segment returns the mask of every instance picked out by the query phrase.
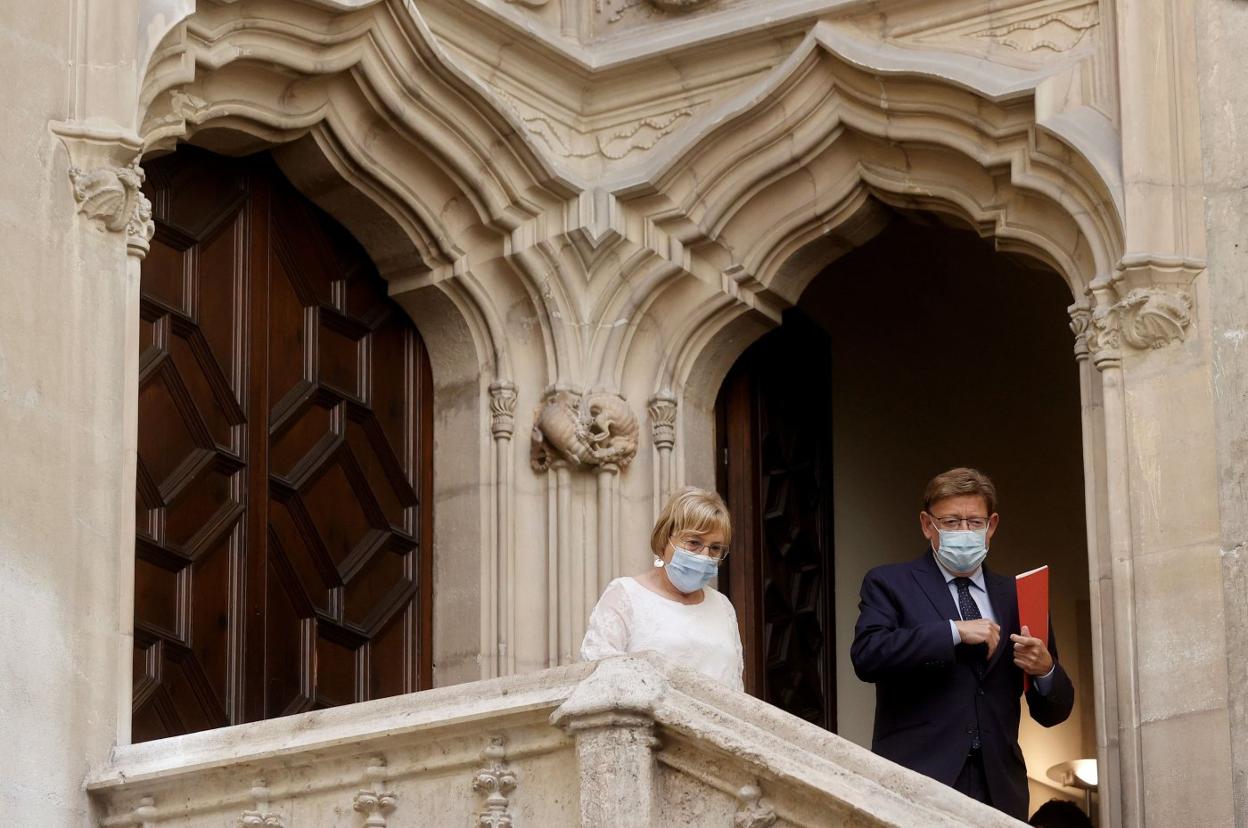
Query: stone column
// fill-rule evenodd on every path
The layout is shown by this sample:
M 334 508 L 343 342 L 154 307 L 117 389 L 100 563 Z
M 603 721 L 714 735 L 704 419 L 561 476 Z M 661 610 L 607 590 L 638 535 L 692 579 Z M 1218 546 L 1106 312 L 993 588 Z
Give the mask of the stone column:
M 666 679 L 643 658 L 621 657 L 600 662 L 592 675 L 580 684 L 564 704 L 551 715 L 551 722 L 575 738 L 580 784 L 580 825 L 620 828 L 647 828 L 654 824 L 655 749 L 658 745 L 653 710 L 667 688 Z
M 656 516 L 666 502 L 675 485 L 672 463 L 672 456 L 675 439 L 675 425 L 677 410 L 677 401 L 670 393 L 660 392 L 650 400 L 648 408 L 651 419 L 652 437 L 657 455 L 657 476 L 655 490 L 655 512 Z
M 1209 341 L 1196 309 L 1206 283 L 1196 264 L 1185 261 L 1124 259 L 1113 281 L 1094 285 L 1095 304 L 1088 336 L 1089 351 L 1102 379 L 1104 490 L 1103 513 L 1112 582 L 1113 655 L 1120 783 L 1102 806 L 1106 822 L 1120 825 L 1231 824 L 1232 814 L 1226 647 L 1217 528 L 1216 467 L 1213 445 L 1213 390 Z
M 483 600 L 483 605 L 489 604 L 494 618 L 489 626 L 494 632 L 496 652 L 492 675 L 509 675 L 515 672 L 515 639 L 516 627 L 514 593 L 516 581 L 513 510 L 514 494 L 514 464 L 511 449 L 517 393 L 515 384 L 504 380 L 490 384 L 491 408 L 491 432 L 495 446 L 494 544 L 493 570 L 487 580 L 491 587 L 488 595 L 495 596 L 494 600 Z

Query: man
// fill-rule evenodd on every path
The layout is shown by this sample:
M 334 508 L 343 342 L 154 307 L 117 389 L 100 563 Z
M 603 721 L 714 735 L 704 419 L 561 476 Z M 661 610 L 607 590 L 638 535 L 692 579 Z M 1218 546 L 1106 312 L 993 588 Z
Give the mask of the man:
M 1068 718 L 1074 702 L 1074 686 L 1057 660 L 1057 647 L 1050 624 L 1049 646 L 1019 627 L 1014 577 L 991 572 L 983 563 L 999 521 L 996 490 L 989 477 L 974 469 L 955 468 L 933 478 L 925 490 L 920 525 L 931 546 L 918 560 L 873 568 L 864 578 L 851 658 L 858 678 L 876 684 L 876 711 L 872 749 L 875 753 L 931 777 L 1019 819 L 1026 820 L 1029 800 L 1025 768 L 1017 737 L 1025 672 L 1032 677 L 1026 698 L 1031 717 L 1048 728 Z

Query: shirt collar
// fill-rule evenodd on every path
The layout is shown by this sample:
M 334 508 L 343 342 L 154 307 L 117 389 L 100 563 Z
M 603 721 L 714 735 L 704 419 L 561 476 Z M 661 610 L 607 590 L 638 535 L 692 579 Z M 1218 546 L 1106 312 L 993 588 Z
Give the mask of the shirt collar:
M 982 591 L 986 593 L 986 588 L 982 564 L 974 572 L 967 576 L 972 583 Z M 958 576 L 948 571 L 940 561 L 938 557 L 933 552 L 933 558 L 941 572 L 947 585 Z

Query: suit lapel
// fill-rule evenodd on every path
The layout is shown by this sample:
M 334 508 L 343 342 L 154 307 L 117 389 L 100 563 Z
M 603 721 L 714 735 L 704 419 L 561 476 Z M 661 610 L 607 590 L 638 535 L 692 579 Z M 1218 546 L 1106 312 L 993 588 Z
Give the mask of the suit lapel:
M 1010 634 L 1017 631 L 1017 619 L 1016 596 L 1013 579 L 992 572 L 985 566 L 983 571 L 985 584 L 994 614 L 1001 629 L 1001 640 L 987 668 L 990 672 L 1002 658 L 1007 649 L 1012 652 L 1012 643 L 1009 639 Z
M 929 551 L 914 564 L 912 575 L 936 611 L 942 619 L 957 621 L 960 617 L 943 575 Z

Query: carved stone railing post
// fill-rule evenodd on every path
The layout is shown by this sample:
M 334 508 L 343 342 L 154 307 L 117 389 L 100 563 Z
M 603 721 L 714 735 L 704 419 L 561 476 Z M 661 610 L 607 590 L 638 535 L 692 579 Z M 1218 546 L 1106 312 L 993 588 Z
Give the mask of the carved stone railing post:
M 386 828 L 388 815 L 397 808 L 397 795 L 386 790 L 387 769 L 384 759 L 378 756 L 369 765 L 363 777 L 363 786 L 354 796 L 352 805 L 353 810 L 365 816 L 364 827 L 369 828 Z
M 774 810 L 762 800 L 762 791 L 758 785 L 746 785 L 738 790 L 737 796 L 742 803 L 735 815 L 733 821 L 734 828 L 771 828 L 777 820 Z
M 284 822 L 279 814 L 270 810 L 270 804 L 271 792 L 265 779 L 256 779 L 250 791 L 250 795 L 253 802 L 253 807 L 243 812 L 236 821 L 239 828 L 283 828 Z
M 508 381 L 499 381 L 490 385 L 491 432 L 495 447 L 495 478 L 494 559 L 490 568 L 489 596 L 495 596 L 490 610 L 494 616 L 488 626 L 494 638 L 497 654 L 491 675 L 509 675 L 515 672 L 515 553 L 513 520 L 514 484 L 514 462 L 511 448 L 515 425 L 514 418 L 518 395 L 516 385 Z
M 485 795 L 485 809 L 477 815 L 477 825 L 481 828 L 511 828 L 512 818 L 509 809 L 509 796 L 516 788 L 519 782 L 515 773 L 505 762 L 506 756 L 504 737 L 494 736 L 481 755 L 485 765 L 476 771 L 472 783 L 473 791 Z
M 610 825 L 616 828 L 646 828 L 654 824 L 653 813 L 655 802 L 655 749 L 658 743 L 655 733 L 654 709 L 668 688 L 666 679 L 645 660 L 622 657 L 600 662 L 591 676 L 583 681 L 551 716 L 551 722 L 575 738 L 579 777 L 581 825 Z
M 648 410 L 651 418 L 652 436 L 657 456 L 656 504 L 655 508 L 656 514 L 666 502 L 674 487 L 672 464 L 672 454 L 675 441 L 675 425 L 677 409 L 677 401 L 670 393 L 660 392 L 649 401 Z

